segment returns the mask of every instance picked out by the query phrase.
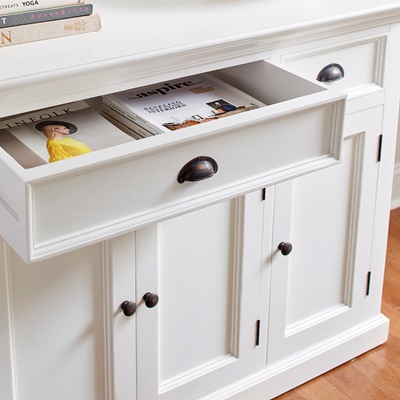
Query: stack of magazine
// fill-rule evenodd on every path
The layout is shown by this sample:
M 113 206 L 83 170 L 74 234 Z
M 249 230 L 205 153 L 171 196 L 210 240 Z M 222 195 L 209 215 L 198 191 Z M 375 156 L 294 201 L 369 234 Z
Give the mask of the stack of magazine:
M 0 147 L 20 164 L 23 168 L 32 168 L 58 161 L 70 159 L 79 156 L 84 157 L 87 153 L 135 141 L 135 139 L 120 130 L 95 111 L 84 101 L 79 101 L 49 108 L 38 110 L 26 114 L 22 114 L 0 120 Z
M 101 29 L 101 22 L 100 17 L 97 13 L 93 12 L 93 5 L 89 3 L 85 5 L 85 0 L 19 0 L 15 1 L 7 0 L 0 0 L 0 47 L 3 47 L 30 42 L 73 35 L 98 31 Z
M 125 132 L 139 139 L 167 132 L 174 131 L 208 122 L 261 107 L 265 105 L 247 94 L 209 74 L 200 74 L 149 86 L 106 95 L 102 99 L 102 115 Z

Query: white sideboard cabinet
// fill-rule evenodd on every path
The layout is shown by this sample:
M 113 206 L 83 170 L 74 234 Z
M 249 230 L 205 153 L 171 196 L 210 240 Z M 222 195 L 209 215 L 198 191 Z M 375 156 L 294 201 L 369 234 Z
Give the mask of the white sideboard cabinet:
M 268 106 L 217 121 L 99 151 L 73 159 L 25 170 L 0 148 L 0 349 L 0 398 L 6 400 L 218 400 L 271 399 L 387 341 L 389 321 L 380 311 L 400 90 L 400 3 L 395 1 L 338 1 L 316 9 L 309 0 L 300 9 L 289 0 L 265 2 L 255 0 L 211 5 L 202 0 L 154 4 L 118 2 L 112 5 L 100 0 L 94 4 L 103 19 L 101 32 L 3 48 L 5 71 L 1 81 L 0 118 L 82 99 L 98 109 L 100 95 L 208 71 L 263 101 Z M 214 158 L 219 169 L 206 180 L 178 182 L 177 177 L 185 163 L 202 156 Z M 163 36 L 148 28 L 150 22 L 166 32 Z M 47 61 L 37 54 L 52 53 Z

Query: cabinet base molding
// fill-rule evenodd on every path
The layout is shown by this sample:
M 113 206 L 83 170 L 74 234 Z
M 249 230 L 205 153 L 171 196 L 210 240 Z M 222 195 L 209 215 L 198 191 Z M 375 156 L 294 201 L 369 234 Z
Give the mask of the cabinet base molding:
M 380 315 L 340 334 L 318 343 L 268 366 L 260 372 L 247 377 L 218 391 L 200 398 L 203 400 L 221 400 L 225 399 L 234 400 L 262 400 L 271 399 L 308 381 L 384 343 L 388 339 L 389 321 L 384 315 Z

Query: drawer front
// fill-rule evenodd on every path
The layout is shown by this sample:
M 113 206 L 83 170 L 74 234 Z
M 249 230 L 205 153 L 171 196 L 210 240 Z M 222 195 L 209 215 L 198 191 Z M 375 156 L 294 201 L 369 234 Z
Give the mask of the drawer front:
M 316 79 L 326 66 L 337 64 L 341 67 L 337 67 L 337 75 L 333 74 L 329 75 L 325 74 L 321 79 L 328 79 L 325 83 L 333 85 L 337 88 L 349 94 L 349 99 L 364 95 L 375 94 L 384 89 L 384 73 L 387 39 L 386 33 L 382 35 L 351 41 L 345 41 L 325 46 L 317 46 L 306 50 L 284 55 L 282 58 L 283 63 L 303 74 L 311 79 Z M 339 76 L 338 68 L 342 67 L 344 74 L 343 78 L 338 80 L 329 80 Z
M 67 246 L 74 246 L 115 235 L 153 221 L 180 213 L 278 181 L 304 173 L 336 162 L 336 158 L 331 154 L 332 144 L 332 125 L 339 108 L 334 102 L 272 120 L 268 122 L 230 130 L 213 137 L 118 164 L 31 187 L 32 221 L 32 254 L 34 258 Z M 178 174 L 185 163 L 199 156 L 212 157 L 218 165 L 218 170 L 212 177 L 199 181 L 178 182 Z

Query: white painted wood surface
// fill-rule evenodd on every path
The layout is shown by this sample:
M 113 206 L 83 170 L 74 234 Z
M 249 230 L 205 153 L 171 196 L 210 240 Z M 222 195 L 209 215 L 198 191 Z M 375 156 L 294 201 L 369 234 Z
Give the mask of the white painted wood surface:
M 218 76 L 247 93 L 251 93 L 267 106 L 176 132 L 171 132 L 101 150 L 60 163 L 53 163 L 26 170 L 4 151 L 0 151 L 0 162 L 3 168 L 3 185 L 0 191 L 0 215 L 8 223 L 0 226 L 0 232 L 26 262 L 42 259 L 131 231 L 153 220 L 169 217 L 223 198 L 237 196 L 255 188 L 291 178 L 336 163 L 340 154 L 345 95 L 337 90 L 298 76 L 293 72 L 264 61 L 260 61 L 219 71 Z M 177 177 L 184 164 L 200 155 L 212 156 L 218 165 L 218 174 L 205 182 L 178 184 Z M 77 205 L 73 219 L 68 213 L 60 212 L 60 203 Z
M 367 314 L 367 275 L 371 268 L 371 253 L 373 237 L 375 198 L 370 193 L 376 193 L 379 165 L 376 161 L 377 147 L 381 130 L 382 107 L 378 107 L 347 118 L 346 137 L 343 144 L 343 156 L 340 165 L 277 186 L 275 190 L 275 224 L 273 242 L 276 246 L 282 241 L 291 241 L 294 247 L 291 254 L 285 258 L 278 252 L 271 254 L 271 289 L 268 361 L 273 362 L 324 339 L 362 322 Z M 285 284 L 277 284 L 281 279 Z
M 210 3 L 206 0 L 186 1 L 176 0 L 166 6 L 159 0 L 148 5 L 142 1 L 132 4 L 125 0 L 121 0 L 111 3 L 106 0 L 96 0 L 94 7 L 102 17 L 102 30 L 96 33 L 1 48 L 5 61 L 0 82 L 1 97 L 0 104 L 0 117 L 117 91 L 207 70 L 206 64 L 213 65 L 209 70 L 263 58 L 268 58 L 268 49 L 291 41 L 300 42 L 299 30 L 306 28 L 315 30 L 314 37 L 322 38 L 329 29 L 357 25 L 361 21 L 397 21 L 399 12 L 399 2 L 391 0 L 347 1 L 343 0 L 331 2 L 325 0 L 317 6 L 312 0 L 300 3 L 276 0 L 266 2 L 259 0 Z
M 1 310 L 1 330 L 6 337 L 1 339 L 2 353 L 0 366 L 2 378 L 6 380 L 0 387 L 0 396 L 6 400 L 50 399 L 55 397 L 66 400 L 71 398 L 97 400 L 106 399 L 107 387 L 106 371 L 107 359 L 107 344 L 105 332 L 105 300 L 103 267 L 105 267 L 101 244 L 91 247 L 37 264 L 34 268 L 22 262 L 14 252 L 10 251 L 3 252 L 1 282 L 3 290 L 2 297 L 6 295 L 8 306 Z M 12 379 L 7 378 L 11 372 Z M 8 349 L 3 348 L 8 343 Z
M 334 57 L 348 63 L 356 51 L 359 57 L 339 86 L 349 94 L 342 163 L 287 183 L 239 177 L 244 191 L 224 193 L 217 184 L 209 200 L 200 196 L 202 190 L 192 187 L 194 203 L 187 207 L 179 203 L 172 212 L 141 220 L 144 228 L 132 233 L 127 226 L 113 232 L 111 240 L 89 246 L 83 239 L 74 251 L 27 265 L 3 241 L 0 262 L 0 398 L 10 400 L 51 400 L 56 399 L 99 400 L 176 400 L 269 399 L 386 341 L 389 320 L 379 314 L 399 100 L 400 38 L 400 1 L 365 0 L 327 2 L 317 5 L 309 0 L 298 4 L 288 0 L 215 2 L 204 1 L 138 2 L 96 0 L 94 4 L 103 19 L 103 30 L 97 33 L 0 49 L 5 61 L 0 82 L 0 117 L 180 76 L 219 69 L 271 58 L 314 80 L 317 64 Z M 1 176 L 13 207 L 21 207 L 20 219 L 25 225 L 28 207 L 19 195 L 29 177 L 38 184 L 55 182 L 66 173 L 62 164 L 49 174 L 19 172 L 22 179 L 13 179 L 14 169 Z M 101 180 L 102 155 L 77 160 L 75 172 L 93 170 L 95 185 Z M 159 293 L 161 302 L 152 310 L 145 307 L 141 297 L 147 291 Z M 138 311 L 133 317 L 124 317 L 119 305 L 126 299 L 138 302 Z M 183 148 L 199 143 L 186 135 L 178 150 L 163 137 L 159 147 L 170 148 L 183 155 Z M 294 251 L 286 259 L 275 252 L 280 241 L 294 240 Z M 151 142 L 138 143 L 142 156 L 157 153 Z M 110 157 L 127 161 L 133 152 L 128 146 Z M 378 134 L 384 134 L 381 162 L 376 161 Z M 281 94 L 300 87 L 299 81 L 287 80 Z M 372 272 L 370 296 L 363 295 L 368 271 Z M 261 321 L 259 345 L 255 346 L 257 319 Z M 193 137 L 211 137 L 213 132 L 199 130 Z M 299 115 L 305 112 L 304 98 L 296 104 Z M 329 143 L 336 156 L 341 143 Z M 301 119 L 291 123 L 295 130 L 304 125 Z M 261 188 L 270 183 L 263 202 Z M 296 154 L 302 141 L 290 149 Z M 355 74 L 366 63 L 367 68 L 359 75 Z M 139 186 L 145 192 L 148 181 Z M 21 203 L 11 201 L 14 195 Z
M 261 264 L 262 220 L 263 206 L 260 190 L 235 200 L 230 200 L 159 224 L 137 232 L 138 247 L 137 264 L 138 299 L 139 308 L 137 313 L 138 335 L 138 398 L 167 399 L 196 398 L 257 370 L 261 350 L 256 344 L 256 323 L 258 319 Z M 160 300 L 158 306 L 153 309 L 146 308 L 139 298 L 148 291 L 158 293 Z

